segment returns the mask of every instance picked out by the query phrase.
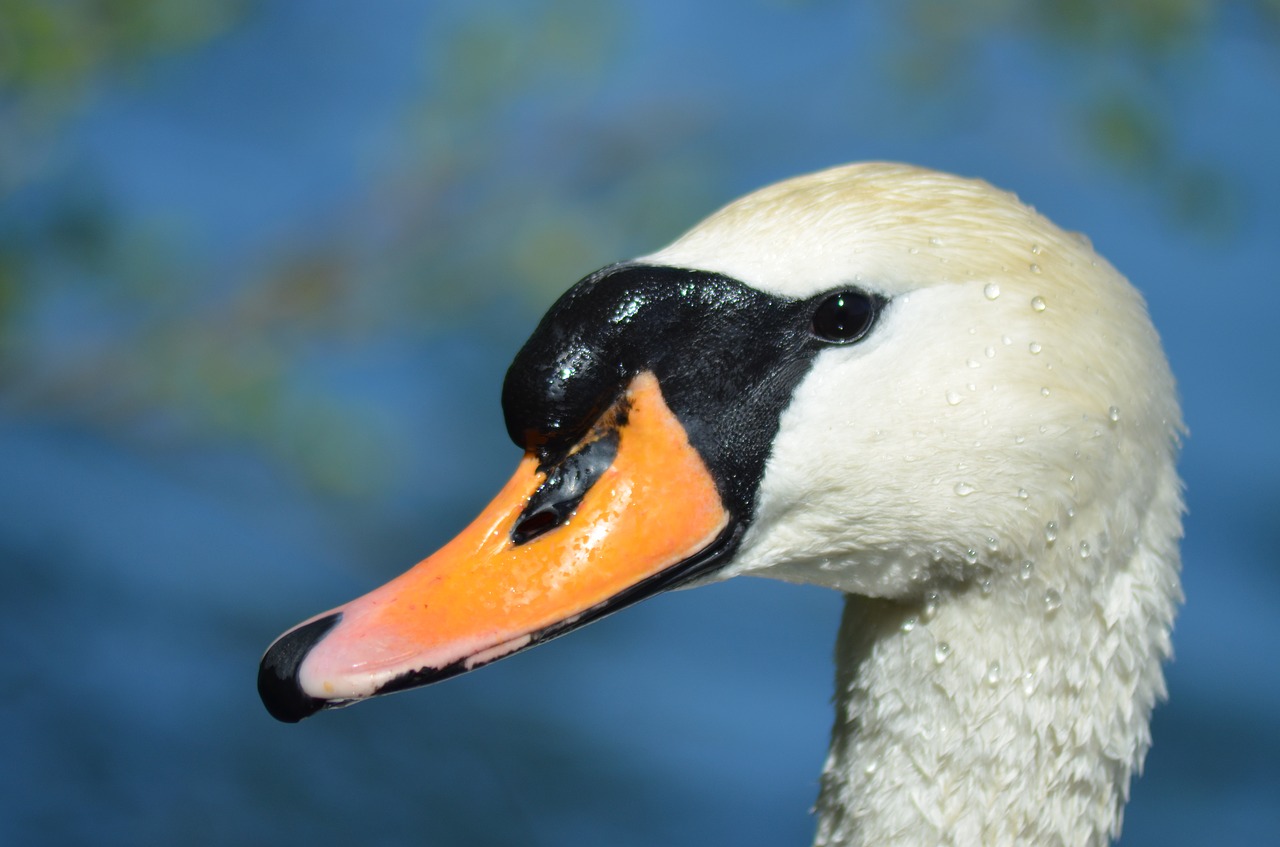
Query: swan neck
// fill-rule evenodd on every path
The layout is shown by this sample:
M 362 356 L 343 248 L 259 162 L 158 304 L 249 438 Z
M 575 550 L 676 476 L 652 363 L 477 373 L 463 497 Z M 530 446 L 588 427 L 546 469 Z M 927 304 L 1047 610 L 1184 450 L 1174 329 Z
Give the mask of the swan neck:
M 1176 556 L 1165 543 L 1154 547 L 1135 537 L 1128 552 L 1110 558 L 1098 552 L 1082 563 L 1079 547 L 1051 547 L 1025 568 L 904 603 L 847 595 L 837 646 L 836 718 L 818 804 L 817 845 L 1105 845 L 1118 835 L 1129 784 L 1150 744 L 1149 719 L 1153 704 L 1165 694 L 1161 663 L 1169 654 L 1169 630 L 1179 594 Z

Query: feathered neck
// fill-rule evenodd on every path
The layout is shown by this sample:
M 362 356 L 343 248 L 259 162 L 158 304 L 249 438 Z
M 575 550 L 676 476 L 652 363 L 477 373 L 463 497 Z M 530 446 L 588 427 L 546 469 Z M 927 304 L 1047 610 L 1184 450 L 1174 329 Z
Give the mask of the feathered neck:
M 927 591 L 918 603 L 900 603 L 848 595 L 837 644 L 836 719 L 818 801 L 817 845 L 1104 845 L 1118 835 L 1130 781 L 1150 745 L 1149 720 L 1154 703 L 1166 693 L 1160 664 L 1170 655 L 1169 631 L 1180 595 L 1177 544 L 1181 503 L 1179 484 L 1171 466 L 1157 482 L 1155 500 L 1128 526 L 1122 513 L 1067 515 L 1046 529 L 1046 541 L 1036 554 L 1011 570 L 945 590 Z

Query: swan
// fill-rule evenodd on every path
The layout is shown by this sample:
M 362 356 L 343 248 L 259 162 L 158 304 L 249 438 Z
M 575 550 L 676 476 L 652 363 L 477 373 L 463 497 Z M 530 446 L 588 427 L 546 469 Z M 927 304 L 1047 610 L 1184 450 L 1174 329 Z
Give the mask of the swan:
M 448 545 L 384 587 L 284 633 L 259 665 L 259 690 L 270 713 L 283 721 L 449 677 L 545 641 L 661 590 L 747 575 L 828 586 L 846 595 L 836 648 L 836 714 L 816 807 L 816 845 L 1104 845 L 1118 836 L 1129 785 L 1151 743 L 1149 714 L 1165 693 L 1162 669 L 1178 604 L 1182 494 L 1175 466 L 1182 430 L 1174 382 L 1141 295 L 1079 235 L 1063 231 L 1009 194 L 982 182 L 899 164 L 867 162 L 782 181 L 729 204 L 661 251 L 588 275 L 554 304 L 507 371 L 502 400 L 508 432 L 526 452 L 511 480 L 477 519 Z

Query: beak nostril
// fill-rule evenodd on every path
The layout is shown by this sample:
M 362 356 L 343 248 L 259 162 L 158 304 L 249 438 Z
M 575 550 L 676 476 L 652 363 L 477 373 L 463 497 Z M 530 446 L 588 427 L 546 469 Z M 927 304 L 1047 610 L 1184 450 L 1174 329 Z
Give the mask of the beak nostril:
M 618 430 L 614 428 L 606 431 L 583 445 L 546 472 L 545 480 L 530 497 L 526 507 L 517 519 L 510 532 L 510 538 L 516 546 L 526 543 L 564 524 L 578 508 L 587 492 L 612 464 L 617 454 L 619 439 Z
M 571 512 L 562 512 L 552 507 L 545 507 L 530 514 L 522 516 L 511 532 L 512 541 L 518 546 L 530 541 L 561 525 Z

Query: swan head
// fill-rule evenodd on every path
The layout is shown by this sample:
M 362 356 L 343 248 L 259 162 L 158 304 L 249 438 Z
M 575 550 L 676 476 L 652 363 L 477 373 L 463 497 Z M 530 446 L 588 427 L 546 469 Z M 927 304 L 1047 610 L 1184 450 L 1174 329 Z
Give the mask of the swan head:
M 784 408 L 759 490 L 755 519 L 734 562 L 717 575 L 755 573 L 877 597 L 904 598 L 936 584 L 988 578 L 1033 559 L 1082 511 L 1110 511 L 1108 544 L 1130 544 L 1161 475 L 1175 460 L 1182 426 L 1173 380 L 1141 295 L 1078 234 L 1065 232 L 1011 195 L 982 182 L 901 165 L 871 164 L 838 168 L 767 187 L 728 206 L 646 262 L 716 271 L 774 293 L 800 298 L 849 286 L 875 294 L 886 303 L 873 330 L 858 344 L 832 347 L 818 356 Z
M 554 305 L 510 368 L 502 395 L 508 430 L 527 455 L 508 487 L 460 537 L 384 588 L 296 627 L 276 641 L 263 659 L 258 685 L 269 710 L 283 720 L 444 678 L 538 643 L 665 588 L 746 573 L 819 584 L 866 596 L 906 601 L 942 586 L 963 587 L 1006 576 L 1054 544 L 1072 522 L 1084 543 L 1119 551 L 1136 546 L 1154 490 L 1172 471 L 1181 426 L 1173 382 L 1141 297 L 1081 236 L 1064 232 L 1012 196 L 981 182 L 890 163 L 846 166 L 780 183 L 731 203 L 662 251 L 591 274 Z M 1176 506 L 1158 531 L 1177 535 Z

